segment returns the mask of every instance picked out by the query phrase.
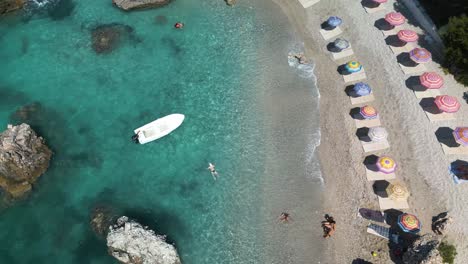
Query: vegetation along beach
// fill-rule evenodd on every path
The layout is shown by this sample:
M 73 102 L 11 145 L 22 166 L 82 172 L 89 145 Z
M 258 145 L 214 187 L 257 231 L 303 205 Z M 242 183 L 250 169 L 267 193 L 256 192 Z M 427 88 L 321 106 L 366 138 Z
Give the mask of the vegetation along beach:
M 0 0 L 0 242 L 0 263 L 21 263 L 234 264 L 254 263 L 265 264 L 468 263 L 468 76 L 467 1 L 423 0 L 196 0 Z

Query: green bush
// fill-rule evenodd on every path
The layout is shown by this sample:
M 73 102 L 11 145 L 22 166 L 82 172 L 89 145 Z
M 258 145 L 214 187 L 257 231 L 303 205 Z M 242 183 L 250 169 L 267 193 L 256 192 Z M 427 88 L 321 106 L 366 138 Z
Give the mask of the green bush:
M 447 29 L 446 33 L 442 36 L 445 46 L 445 65 L 448 70 L 454 75 L 456 80 L 460 82 L 466 86 L 468 86 L 468 18 L 466 15 L 462 15 L 462 16 L 450 18 Z
M 455 246 L 447 243 L 448 242 L 442 242 L 439 246 L 439 248 L 438 249 L 443 259 L 444 263 L 454 264 L 455 257 L 457 254 Z

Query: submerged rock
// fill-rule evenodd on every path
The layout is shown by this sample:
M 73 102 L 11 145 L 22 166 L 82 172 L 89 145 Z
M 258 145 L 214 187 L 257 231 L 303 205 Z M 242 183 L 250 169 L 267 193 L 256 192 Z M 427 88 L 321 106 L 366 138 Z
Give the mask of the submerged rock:
M 37 179 L 41 175 L 47 170 L 53 152 L 46 146 L 42 137 L 38 137 L 28 124 L 22 124 L 17 126 L 9 125 L 7 130 L 0 134 L 0 186 L 10 195 L 14 198 L 19 198 L 31 190 L 33 184 Z
M 436 237 L 432 235 L 427 234 L 422 236 L 417 239 L 403 256 L 403 263 L 408 264 L 442 264 L 443 262 L 442 258 L 438 249 L 440 242 Z
M 121 24 L 105 24 L 97 27 L 93 29 L 91 33 L 92 41 L 92 47 L 96 53 L 100 54 L 101 53 L 109 53 L 118 47 L 124 39 L 129 37 L 133 33 L 133 28 L 129 26 Z
M 93 209 L 91 213 L 91 217 L 90 224 L 93 230 L 98 236 L 105 239 L 109 231 L 109 229 L 114 222 L 116 217 L 111 208 L 104 206 L 98 206 Z
M 174 246 L 165 242 L 165 236 L 156 235 L 154 231 L 149 230 L 138 223 L 131 220 L 127 216 L 122 216 L 117 221 L 117 225 L 111 226 L 107 238 L 107 244 L 110 254 L 122 263 L 129 264 L 180 264 L 181 262 L 177 252 Z
M 170 3 L 172 1 L 170 0 L 112 0 L 113 4 L 124 10 L 142 9 L 160 7 Z
M 14 11 L 23 8 L 25 3 L 25 0 L 0 0 L 0 14 L 2 14 Z
M 235 5 L 237 0 L 225 0 L 226 4 L 230 6 L 231 6 Z

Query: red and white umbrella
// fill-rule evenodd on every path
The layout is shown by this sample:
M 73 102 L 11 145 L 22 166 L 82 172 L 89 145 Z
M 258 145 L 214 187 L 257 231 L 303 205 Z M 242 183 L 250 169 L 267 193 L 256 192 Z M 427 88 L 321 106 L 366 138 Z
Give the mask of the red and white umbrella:
M 406 22 L 406 18 L 400 13 L 396 12 L 390 12 L 392 13 L 388 13 L 385 17 L 385 19 L 390 25 L 397 26 L 404 24 Z
M 442 87 L 444 83 L 444 81 L 442 77 L 438 74 L 434 72 L 426 72 L 419 77 L 419 78 L 421 85 L 429 89 L 438 89 Z
M 416 32 L 411 30 L 408 30 L 404 29 L 406 30 L 400 30 L 397 34 L 398 37 L 401 41 L 406 42 L 414 42 L 418 40 L 419 38 L 419 37 Z
M 458 111 L 460 107 L 460 104 L 456 98 L 452 96 L 446 95 L 440 95 L 435 98 L 434 102 L 440 111 L 446 112 L 449 113 L 454 113 Z

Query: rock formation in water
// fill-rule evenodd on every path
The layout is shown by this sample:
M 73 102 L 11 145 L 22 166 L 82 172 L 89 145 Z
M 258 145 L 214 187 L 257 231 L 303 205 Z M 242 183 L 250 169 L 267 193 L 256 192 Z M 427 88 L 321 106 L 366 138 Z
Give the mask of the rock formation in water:
M 442 258 L 438 249 L 440 242 L 436 237 L 432 235 L 427 234 L 422 236 L 417 239 L 403 256 L 403 263 L 408 264 L 443 264 Z
M 110 254 L 122 263 L 129 264 L 180 264 L 181 262 L 177 252 L 174 246 L 165 242 L 165 237 L 163 236 L 156 235 L 154 231 L 149 230 L 138 223 L 130 220 L 126 216 L 122 216 L 117 221 L 117 225 L 111 226 L 107 238 L 107 244 Z
M 235 5 L 237 0 L 225 0 L 226 4 L 230 6 L 231 6 Z
M 109 227 L 111 227 L 114 222 L 116 218 L 115 216 L 116 216 L 111 208 L 104 206 L 97 206 L 92 210 L 90 224 L 94 232 L 101 238 L 106 238 L 107 235 L 109 231 Z
M 14 198 L 18 198 L 30 191 L 34 182 L 47 170 L 53 152 L 46 146 L 42 137 L 38 137 L 28 124 L 22 124 L 17 126 L 9 125 L 7 130 L 0 134 L 0 187 Z
M 22 9 L 25 3 L 25 0 L 0 0 L 0 14 L 2 14 L 14 11 L 20 9 Z
M 170 0 L 112 0 L 115 5 L 124 10 L 142 9 L 160 7 L 170 3 L 172 1 Z
M 124 40 L 132 36 L 133 32 L 133 28 L 129 26 L 121 24 L 114 23 L 112 24 L 106 24 L 95 27 L 91 32 L 92 43 L 92 47 L 96 53 L 100 54 L 103 53 L 109 53 L 118 47 Z

